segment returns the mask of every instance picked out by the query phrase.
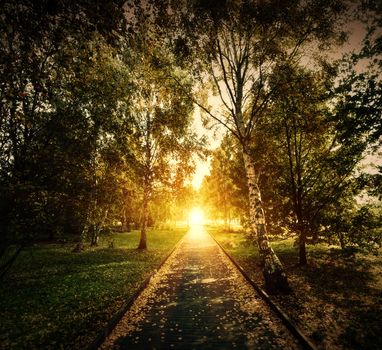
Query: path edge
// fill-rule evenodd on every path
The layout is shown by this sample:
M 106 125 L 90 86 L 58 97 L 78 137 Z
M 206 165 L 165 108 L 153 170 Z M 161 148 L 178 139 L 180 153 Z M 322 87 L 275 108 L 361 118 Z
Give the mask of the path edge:
M 288 329 L 300 343 L 304 350 L 317 350 L 316 346 L 303 332 L 291 318 L 276 304 L 273 301 L 267 293 L 255 283 L 240 265 L 236 261 L 224 248 L 210 232 L 206 230 L 223 252 L 236 267 L 240 272 L 243 276 L 269 306 L 276 314 L 281 320 Z
M 93 341 L 87 348 L 87 350 L 96 350 L 103 344 L 106 339 L 111 333 L 115 327 L 125 314 L 131 307 L 137 299 L 142 293 L 145 290 L 153 276 L 158 273 L 161 268 L 175 251 L 182 242 L 183 242 L 184 238 L 188 231 L 180 238 L 180 239 L 175 245 L 172 249 L 159 264 L 139 286 L 127 302 L 124 303 L 119 309 L 111 318 L 103 328 L 98 334 Z

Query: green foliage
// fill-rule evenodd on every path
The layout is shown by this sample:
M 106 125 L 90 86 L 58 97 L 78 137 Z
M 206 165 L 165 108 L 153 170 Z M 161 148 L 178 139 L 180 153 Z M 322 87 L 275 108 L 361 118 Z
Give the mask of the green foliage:
M 275 96 L 268 120 L 263 127 L 265 142 L 270 146 L 264 160 L 260 160 L 259 166 L 264 168 L 263 174 L 276 196 L 272 192 L 268 192 L 266 199 L 275 203 L 272 209 L 279 225 L 302 236 L 316 239 L 323 224 L 323 216 L 325 211 L 331 211 L 334 206 L 339 206 L 344 197 L 352 198 L 357 190 L 354 179 L 354 173 L 355 167 L 361 159 L 365 144 L 358 142 L 358 138 L 351 143 L 341 142 L 338 129 L 339 119 L 330 115 L 328 107 L 330 101 L 325 87 L 328 83 L 325 75 L 291 67 L 280 67 L 281 69 L 275 72 L 278 85 L 282 87 Z M 352 200 L 344 199 L 349 205 Z M 274 176 L 275 169 L 278 176 Z
M 204 178 L 200 191 L 204 208 L 208 208 L 210 218 L 224 220 L 225 224 L 229 225 L 230 221 L 236 219 L 242 219 L 248 215 L 248 198 L 246 178 L 242 157 L 240 154 L 236 140 L 230 135 L 226 135 L 223 140 L 219 148 L 212 152 L 210 170 L 210 174 Z
M 368 120 L 379 113 L 378 95 L 374 95 L 372 112 L 365 105 L 361 116 L 358 112 L 362 103 L 359 96 L 363 94 L 363 90 L 357 90 L 357 85 L 352 87 L 353 95 L 348 91 L 334 94 L 326 88 L 331 85 L 332 75 L 287 65 L 280 65 L 273 73 L 270 81 L 278 86 L 267 108 L 252 134 L 251 150 L 262 190 L 262 195 L 268 220 L 267 226 L 270 233 L 274 235 L 287 234 L 297 234 L 299 238 L 313 244 L 322 240 L 343 246 L 376 247 L 380 245 L 380 226 L 378 222 L 378 215 L 367 207 L 358 205 L 356 198 L 367 182 L 371 193 L 378 191 L 378 175 L 364 177 L 358 167 L 367 149 L 375 144 L 375 135 L 377 124 Z M 229 147 L 226 139 L 215 153 L 212 163 L 211 175 L 206 180 L 204 186 L 205 197 L 217 201 L 215 207 L 220 211 L 238 197 L 245 198 L 246 190 L 244 168 L 239 154 Z M 237 207 L 243 217 L 247 212 L 244 204 Z M 227 190 L 233 186 L 237 188 L 233 191 Z M 224 169 L 234 170 L 226 173 Z M 219 202 L 223 196 L 227 197 Z
M 190 90 L 191 84 L 184 71 L 176 67 L 176 60 L 161 40 L 159 27 L 147 13 L 148 8 L 137 3 L 129 3 L 128 8 L 132 16 L 127 19 L 124 15 L 124 1 L 95 2 L 47 1 L 36 2 L 25 0 L 20 2 L 6 1 L 2 3 L 1 30 L 1 71 L 0 190 L 2 195 L 0 202 L 0 256 L 10 251 L 8 247 L 14 244 L 23 247 L 36 241 L 74 236 L 80 241 L 89 240 L 96 246 L 101 232 L 121 222 L 123 230 L 132 224 L 139 225 L 142 217 L 142 198 L 149 177 L 154 187 L 160 184 L 168 195 L 160 201 L 173 202 L 171 195 L 175 187 L 180 188 L 193 170 L 192 154 L 199 140 L 189 129 L 192 104 L 168 77 L 168 71 L 173 71 Z M 162 213 L 155 213 L 158 219 L 164 220 L 171 216 L 167 207 L 162 206 Z M 7 268 L 10 260 L 5 259 Z
M 120 3 L 112 2 L 102 6 L 85 2 L 60 2 L 42 1 L 38 3 L 26 1 L 2 1 L 1 32 L 1 70 L 0 191 L 5 194 L 0 199 L 0 256 L 12 243 L 24 246 L 35 240 L 50 238 L 73 234 L 80 235 L 89 220 L 89 201 L 94 203 L 97 191 L 99 203 L 101 197 L 110 204 L 105 192 L 112 194 L 115 189 L 112 182 L 113 176 L 111 169 L 115 168 L 115 160 L 110 156 L 113 140 L 110 136 L 117 126 L 121 131 L 117 118 L 124 108 L 117 100 L 127 93 L 126 77 L 116 56 L 114 29 L 118 31 L 123 18 L 120 11 Z M 106 166 L 109 171 L 103 171 L 103 181 L 94 178 Z M 111 18 L 106 17 L 112 13 L 116 15 Z M 98 214 L 93 213 L 93 222 Z M 100 24 L 100 31 L 95 30 Z
M 128 300 L 139 285 L 169 252 L 186 231 L 183 229 L 150 231 L 150 250 L 146 252 L 139 252 L 135 249 L 139 238 L 138 232 L 115 234 L 100 241 L 100 247 L 87 250 L 81 254 L 71 254 L 72 244 L 61 244 L 37 245 L 24 250 L 0 288 L 0 306 L 2 311 L 0 319 L 0 349 L 43 348 L 61 348 L 82 349 L 88 346 L 122 304 Z M 114 248 L 108 248 L 110 239 L 114 240 Z
M 128 120 L 131 132 L 127 137 L 134 162 L 132 166 L 138 191 L 140 218 L 142 234 L 142 248 L 146 246 L 145 231 L 151 221 L 164 221 L 174 218 L 174 194 L 182 188 L 194 169 L 194 161 L 193 154 L 203 147 L 202 142 L 191 129 L 193 105 L 186 93 L 191 90 L 191 82 L 184 71 L 177 66 L 173 56 L 166 46 L 161 41 L 161 36 L 154 32 L 154 24 L 146 17 L 139 24 L 140 32 L 134 39 L 133 51 L 129 51 L 125 57 L 126 64 L 132 67 L 130 72 L 133 89 L 130 95 L 131 106 L 128 112 Z M 170 77 L 174 75 L 182 82 L 184 89 L 180 90 L 176 81 Z
M 353 207 L 343 208 L 343 206 L 334 210 L 328 211 L 323 221 L 325 225 L 325 233 L 324 233 L 329 241 L 335 244 L 340 244 L 342 248 L 351 247 L 358 249 L 366 248 L 366 249 L 375 251 L 382 246 L 382 229 L 380 224 L 381 220 L 381 211 L 380 207 L 371 205 L 364 205 L 356 209 Z

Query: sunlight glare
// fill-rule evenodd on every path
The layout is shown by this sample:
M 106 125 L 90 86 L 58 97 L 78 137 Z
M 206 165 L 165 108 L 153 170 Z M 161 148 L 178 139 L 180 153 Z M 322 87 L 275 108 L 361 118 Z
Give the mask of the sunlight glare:
M 191 226 L 202 225 L 204 224 L 204 215 L 203 211 L 199 208 L 198 207 L 194 207 L 191 211 L 189 215 L 189 221 Z

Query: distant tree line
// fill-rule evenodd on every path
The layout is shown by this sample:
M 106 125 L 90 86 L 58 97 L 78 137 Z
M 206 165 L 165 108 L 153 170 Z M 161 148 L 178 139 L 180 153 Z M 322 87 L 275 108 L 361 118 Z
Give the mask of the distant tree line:
M 142 230 L 141 249 L 147 248 L 146 229 L 156 220 L 165 221 L 176 217 L 175 205 L 178 193 L 193 170 L 193 152 L 202 149 L 202 143 L 190 128 L 193 104 L 165 75 L 169 71 L 174 72 L 187 89 L 191 88 L 190 80 L 176 62 L 170 46 L 162 41 L 161 33 L 157 32 L 145 6 L 123 1 L 78 1 L 52 0 L 34 1 L 30 0 L 14 1 L 10 0 L 1 2 L 0 19 L 0 247 L 1 274 L 6 272 L 20 251 L 29 244 L 42 240 L 70 239 L 78 242 L 76 250 L 81 252 L 86 242 L 96 245 L 100 234 L 117 225 L 124 231 L 134 225 Z

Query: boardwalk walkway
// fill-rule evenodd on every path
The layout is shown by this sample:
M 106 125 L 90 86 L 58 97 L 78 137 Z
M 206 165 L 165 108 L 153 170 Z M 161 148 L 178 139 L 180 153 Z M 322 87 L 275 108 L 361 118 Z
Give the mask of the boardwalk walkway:
M 258 296 L 208 234 L 200 227 L 193 227 L 173 254 L 153 278 L 150 283 L 119 323 L 100 349 L 209 349 L 298 349 L 299 347 L 289 332 Z

